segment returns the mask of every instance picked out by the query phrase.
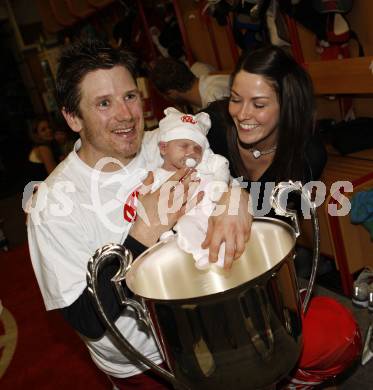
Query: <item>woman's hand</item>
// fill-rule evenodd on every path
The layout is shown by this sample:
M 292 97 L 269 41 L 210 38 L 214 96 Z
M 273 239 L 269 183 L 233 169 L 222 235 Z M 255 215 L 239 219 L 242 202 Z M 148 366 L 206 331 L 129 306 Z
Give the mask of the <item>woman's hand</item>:
M 234 260 L 238 259 L 244 251 L 246 243 L 249 239 L 250 235 L 252 220 L 252 216 L 249 211 L 249 203 L 250 199 L 248 193 L 239 187 L 230 187 L 228 191 L 222 196 L 217 207 L 218 215 L 213 215 L 209 218 L 207 235 L 201 247 L 205 249 L 209 248 L 209 262 L 217 262 L 220 245 L 225 241 L 225 248 L 224 269 L 230 269 Z
M 189 200 L 199 183 L 195 180 L 192 174 L 195 170 L 188 168 L 184 168 L 175 172 L 175 174 L 156 191 L 151 192 L 151 188 L 154 180 L 153 174 L 151 171 L 139 191 L 140 193 L 138 200 L 137 211 L 137 217 L 130 231 L 131 236 L 146 246 L 154 245 L 158 240 L 161 234 L 171 229 L 180 217 L 202 200 L 203 194 L 199 194 L 191 200 Z

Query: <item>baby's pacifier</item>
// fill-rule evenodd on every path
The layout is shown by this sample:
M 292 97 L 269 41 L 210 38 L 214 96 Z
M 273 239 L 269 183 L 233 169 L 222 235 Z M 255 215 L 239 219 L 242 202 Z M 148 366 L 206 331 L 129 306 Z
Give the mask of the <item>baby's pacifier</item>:
M 197 161 L 195 159 L 191 158 L 187 158 L 185 162 L 186 167 L 191 168 L 195 167 L 197 163 Z

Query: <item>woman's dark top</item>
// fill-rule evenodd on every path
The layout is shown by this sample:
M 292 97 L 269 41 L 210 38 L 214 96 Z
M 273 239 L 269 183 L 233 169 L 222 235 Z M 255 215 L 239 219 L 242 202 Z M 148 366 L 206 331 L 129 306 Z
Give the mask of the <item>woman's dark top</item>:
M 48 174 L 44 164 L 42 163 L 38 163 L 30 161 L 28 161 L 27 164 L 27 176 L 28 180 L 33 181 L 43 181 L 47 178 Z
M 55 143 L 51 142 L 52 143 L 41 143 L 33 146 L 29 154 L 29 157 L 27 163 L 27 170 L 26 174 L 27 182 L 32 181 L 43 181 L 47 178 L 49 174 L 43 162 L 36 162 L 30 161 L 30 155 L 34 148 L 43 145 L 48 147 L 51 151 L 55 161 L 58 165 L 59 159 L 58 150 Z

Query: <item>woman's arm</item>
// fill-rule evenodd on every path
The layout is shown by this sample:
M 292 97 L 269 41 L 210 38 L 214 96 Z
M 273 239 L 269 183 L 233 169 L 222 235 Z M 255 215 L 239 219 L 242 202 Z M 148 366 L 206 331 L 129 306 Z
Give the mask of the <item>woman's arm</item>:
M 200 246 L 205 249 L 209 248 L 209 262 L 216 262 L 218 259 L 218 255 L 221 243 L 225 242 L 225 247 L 224 268 L 229 269 L 232 265 L 233 261 L 239 258 L 245 250 L 245 246 L 250 237 L 252 218 L 249 194 L 238 186 L 230 186 L 227 192 L 224 193 L 219 202 L 215 213 L 213 212 L 208 221 L 208 229 L 205 240 Z
M 57 164 L 53 156 L 52 151 L 48 146 L 44 145 L 40 145 L 37 149 L 37 153 L 40 160 L 44 165 L 46 169 L 48 174 L 49 174 L 53 171 Z

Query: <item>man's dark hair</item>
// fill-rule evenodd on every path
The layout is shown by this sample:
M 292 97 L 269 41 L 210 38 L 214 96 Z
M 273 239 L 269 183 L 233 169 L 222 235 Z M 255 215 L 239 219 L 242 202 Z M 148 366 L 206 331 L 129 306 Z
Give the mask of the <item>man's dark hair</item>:
M 80 84 L 85 76 L 89 73 L 101 69 L 110 69 L 116 66 L 122 66 L 126 68 L 135 79 L 136 77 L 136 70 L 137 60 L 131 52 L 121 49 L 115 49 L 107 43 L 103 41 L 95 39 L 82 39 L 74 42 L 63 49 L 59 61 L 56 80 L 56 85 L 57 99 L 59 107 L 69 113 L 79 116 L 81 116 L 79 105 L 81 97 Z
M 189 90 L 192 86 L 195 80 L 196 80 L 196 76 L 192 72 L 186 64 L 181 61 L 171 58 L 162 58 L 156 61 L 154 66 L 151 70 L 149 75 L 151 79 L 155 86 L 161 93 L 166 94 L 171 90 L 175 90 L 179 92 L 185 92 Z

